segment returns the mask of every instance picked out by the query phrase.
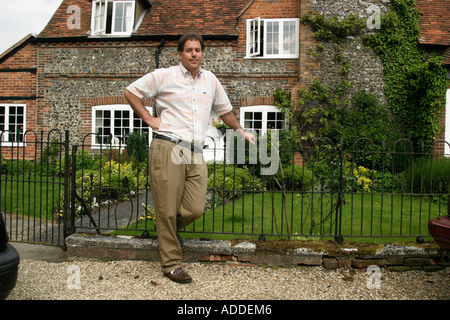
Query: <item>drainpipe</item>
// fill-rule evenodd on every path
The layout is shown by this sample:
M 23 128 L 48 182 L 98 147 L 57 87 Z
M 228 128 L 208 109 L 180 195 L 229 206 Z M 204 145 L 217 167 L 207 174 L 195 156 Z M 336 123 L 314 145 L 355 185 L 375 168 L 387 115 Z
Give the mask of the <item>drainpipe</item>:
M 155 54 L 155 59 L 156 69 L 160 68 L 159 67 L 159 59 L 162 47 L 163 47 L 165 43 L 165 39 L 163 38 L 160 44 L 157 46 Z

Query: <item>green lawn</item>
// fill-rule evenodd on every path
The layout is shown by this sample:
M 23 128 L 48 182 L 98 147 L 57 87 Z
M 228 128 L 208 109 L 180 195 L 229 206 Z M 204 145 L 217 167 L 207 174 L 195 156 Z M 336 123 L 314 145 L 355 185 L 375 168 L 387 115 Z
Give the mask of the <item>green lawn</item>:
M 291 239 L 320 238 L 319 235 L 334 237 L 336 225 L 336 196 L 332 200 L 329 194 L 315 194 L 289 193 L 285 197 L 280 193 L 246 194 L 233 202 L 218 206 L 205 212 L 204 216 L 188 227 L 183 232 L 184 237 L 204 237 L 220 239 L 241 237 L 249 239 L 257 239 L 259 234 L 289 235 Z M 392 241 L 392 236 L 415 236 L 428 234 L 428 221 L 438 216 L 440 208 L 444 210 L 441 214 L 446 214 L 446 207 L 430 201 L 426 197 L 396 195 L 346 194 L 342 208 L 341 234 L 345 237 L 352 237 L 355 241 L 358 237 L 381 236 Z M 144 229 L 142 225 L 136 225 L 135 229 Z M 213 233 L 225 233 L 218 235 Z
M 41 176 L 15 176 L 11 178 L 11 176 L 1 176 L 0 185 L 0 211 L 29 217 L 37 219 L 50 220 L 63 208 L 63 178 L 57 177 L 42 177 Z

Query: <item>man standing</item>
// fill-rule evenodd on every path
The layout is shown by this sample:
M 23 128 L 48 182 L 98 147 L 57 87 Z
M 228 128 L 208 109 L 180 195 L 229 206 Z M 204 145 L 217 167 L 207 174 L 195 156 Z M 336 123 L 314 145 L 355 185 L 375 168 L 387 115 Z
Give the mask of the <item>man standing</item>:
M 177 66 L 154 70 L 128 86 L 124 94 L 129 103 L 138 116 L 153 129 L 154 135 L 149 151 L 149 177 L 156 217 L 156 224 L 163 274 L 173 281 L 181 283 L 187 283 L 193 280 L 181 267 L 182 253 L 181 249 L 182 241 L 177 232 L 203 215 L 207 188 L 207 166 L 201 154 L 206 135 L 211 110 L 214 109 L 224 122 L 246 140 L 253 144 L 257 143 L 254 135 L 243 130 L 235 117 L 229 100 L 222 86 L 214 74 L 201 68 L 205 45 L 201 36 L 194 34 L 187 34 L 178 41 L 178 53 L 181 63 Z M 151 116 L 145 108 L 142 99 L 155 98 L 156 117 Z M 184 160 L 179 162 L 177 156 Z

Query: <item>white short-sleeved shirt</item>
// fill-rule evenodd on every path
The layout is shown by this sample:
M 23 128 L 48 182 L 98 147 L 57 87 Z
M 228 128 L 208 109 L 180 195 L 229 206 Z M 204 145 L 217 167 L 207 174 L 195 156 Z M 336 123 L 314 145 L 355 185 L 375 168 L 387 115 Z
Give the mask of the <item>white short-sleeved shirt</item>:
M 161 118 L 161 124 L 159 128 L 156 132 L 176 139 L 180 139 L 189 143 L 194 142 L 195 145 L 201 148 L 205 141 L 211 110 L 214 109 L 219 116 L 232 111 L 232 107 L 228 97 L 220 82 L 212 72 L 201 69 L 194 80 L 189 71 L 181 65 L 161 69 L 157 69 L 132 83 L 126 88 L 140 99 L 147 98 L 155 98 L 155 106 L 157 115 Z

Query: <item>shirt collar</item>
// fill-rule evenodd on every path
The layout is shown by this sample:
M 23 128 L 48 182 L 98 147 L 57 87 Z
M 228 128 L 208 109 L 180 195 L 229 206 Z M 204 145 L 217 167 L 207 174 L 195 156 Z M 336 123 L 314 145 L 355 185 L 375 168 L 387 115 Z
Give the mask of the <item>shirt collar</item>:
M 183 63 L 180 63 L 180 67 L 183 75 L 186 76 L 191 76 L 191 75 L 190 71 L 185 68 L 182 64 Z M 199 71 L 197 77 L 201 75 L 203 70 L 200 66 Z

